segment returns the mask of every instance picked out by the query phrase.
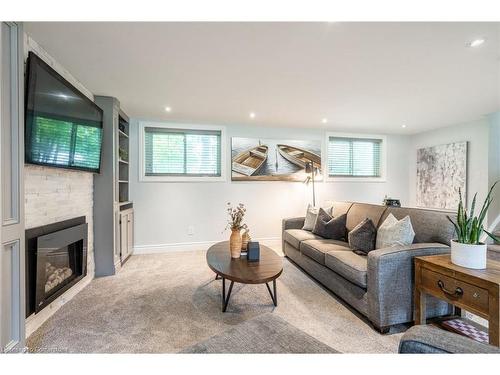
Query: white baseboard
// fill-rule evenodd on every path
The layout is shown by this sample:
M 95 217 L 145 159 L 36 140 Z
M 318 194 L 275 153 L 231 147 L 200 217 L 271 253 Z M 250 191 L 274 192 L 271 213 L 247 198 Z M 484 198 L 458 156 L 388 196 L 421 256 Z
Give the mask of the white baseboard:
M 148 254 L 167 253 L 173 252 L 194 251 L 204 251 L 219 241 L 207 241 L 203 242 L 196 242 L 174 243 L 166 244 L 144 245 L 138 245 L 134 246 L 134 255 Z M 272 238 L 268 238 L 252 239 L 273 249 L 281 251 L 281 237 L 273 237 Z
M 47 320 L 60 308 L 82 290 L 91 282 L 94 276 L 89 274 L 81 280 L 68 290 L 56 299 L 37 314 L 33 314 L 26 318 L 26 333 L 25 337 L 27 338 L 43 324 Z

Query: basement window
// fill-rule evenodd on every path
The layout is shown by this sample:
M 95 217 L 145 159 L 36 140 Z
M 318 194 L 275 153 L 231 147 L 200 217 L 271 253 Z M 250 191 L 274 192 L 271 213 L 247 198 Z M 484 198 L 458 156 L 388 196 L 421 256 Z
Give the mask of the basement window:
M 223 181 L 223 129 L 214 127 L 194 127 L 158 125 L 151 126 L 146 124 L 142 126 L 142 171 L 141 176 L 143 181 Z
M 376 181 L 382 181 L 385 177 L 385 148 L 386 140 L 385 136 L 368 136 L 340 134 L 329 134 L 327 137 L 327 166 L 328 178 L 334 180 L 365 181 L 369 180 Z

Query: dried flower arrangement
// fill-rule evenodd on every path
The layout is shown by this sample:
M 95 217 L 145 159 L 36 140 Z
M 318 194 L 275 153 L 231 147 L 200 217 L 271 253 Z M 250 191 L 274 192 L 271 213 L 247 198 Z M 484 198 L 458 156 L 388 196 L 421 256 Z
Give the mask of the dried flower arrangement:
M 247 225 L 242 223 L 244 215 L 245 215 L 246 211 L 244 204 L 240 203 L 234 208 L 229 201 L 227 204 L 227 210 L 229 217 L 226 229 L 236 230 L 247 229 Z

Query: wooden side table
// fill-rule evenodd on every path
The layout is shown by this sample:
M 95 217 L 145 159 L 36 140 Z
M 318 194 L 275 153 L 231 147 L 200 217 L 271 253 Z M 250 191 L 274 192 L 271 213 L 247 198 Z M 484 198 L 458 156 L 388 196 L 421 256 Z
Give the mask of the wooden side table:
M 462 308 L 488 320 L 489 324 L 489 343 L 496 346 L 500 346 L 500 334 L 499 330 L 500 322 L 500 262 L 488 260 L 487 268 L 483 270 L 469 269 L 452 264 L 450 255 L 415 257 L 415 288 L 414 292 L 415 314 L 415 324 L 426 324 L 425 298 L 428 294 L 443 300 L 457 307 Z

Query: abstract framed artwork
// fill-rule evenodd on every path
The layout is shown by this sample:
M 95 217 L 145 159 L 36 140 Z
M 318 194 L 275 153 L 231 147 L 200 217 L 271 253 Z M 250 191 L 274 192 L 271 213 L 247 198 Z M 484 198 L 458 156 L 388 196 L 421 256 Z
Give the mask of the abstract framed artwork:
M 317 174 L 316 180 L 320 179 L 321 173 L 321 141 L 284 140 L 232 137 L 231 142 L 232 170 L 231 177 L 232 181 L 297 181 L 304 182 L 307 177 L 306 170 L 306 164 L 312 163 Z
M 447 144 L 417 149 L 417 206 L 419 207 L 448 210 L 453 210 L 457 209 L 459 202 L 459 190 L 461 191 L 465 203 L 467 195 L 466 193 L 467 183 L 467 151 L 468 145 L 466 141 Z

